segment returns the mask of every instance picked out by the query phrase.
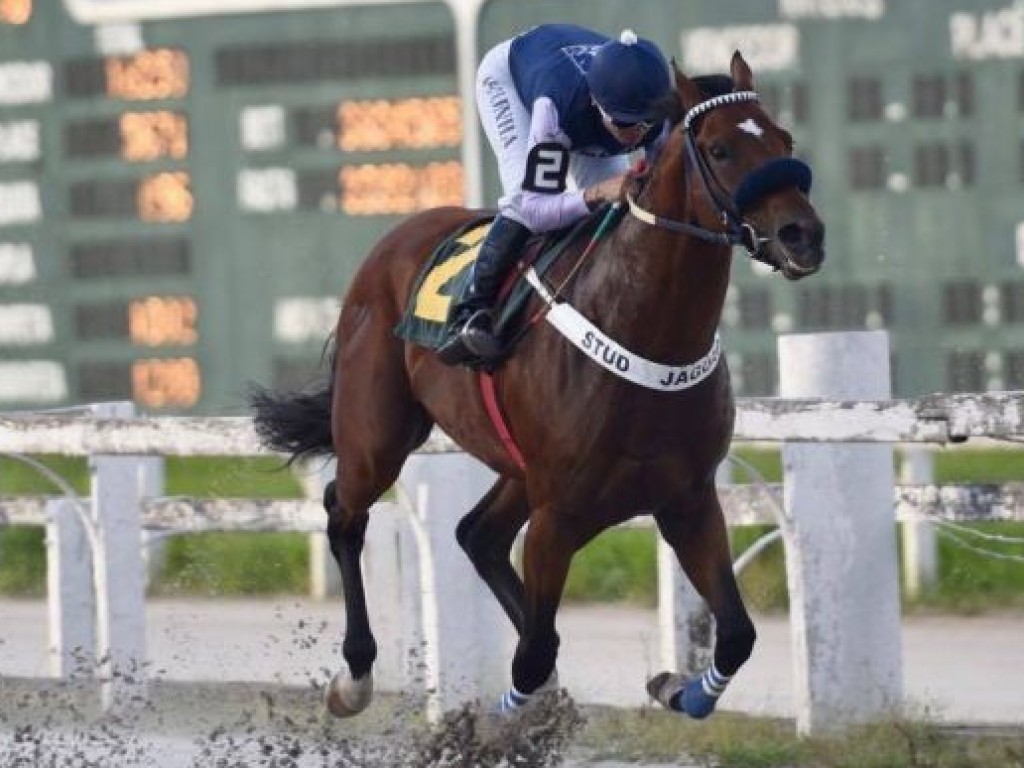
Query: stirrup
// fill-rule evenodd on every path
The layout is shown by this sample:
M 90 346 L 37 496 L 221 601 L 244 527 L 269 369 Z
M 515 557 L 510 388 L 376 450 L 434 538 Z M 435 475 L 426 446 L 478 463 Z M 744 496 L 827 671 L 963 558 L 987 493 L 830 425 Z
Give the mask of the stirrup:
M 502 350 L 498 339 L 489 331 L 490 317 L 488 310 L 481 309 L 475 312 L 459 327 L 455 329 L 447 341 L 438 348 L 437 353 L 442 362 L 452 365 L 480 360 L 484 361 L 498 357 Z
M 459 335 L 470 352 L 479 358 L 488 359 L 498 356 L 501 351 L 501 345 L 493 331 L 491 318 L 489 310 L 479 310 L 472 314 L 460 330 Z

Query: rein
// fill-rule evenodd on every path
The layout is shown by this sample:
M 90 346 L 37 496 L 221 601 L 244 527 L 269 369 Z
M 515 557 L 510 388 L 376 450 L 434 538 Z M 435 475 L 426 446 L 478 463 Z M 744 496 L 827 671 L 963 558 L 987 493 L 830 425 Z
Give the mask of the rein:
M 694 236 L 705 241 L 721 245 L 735 245 L 746 244 L 733 232 L 717 232 L 689 223 L 662 217 L 641 207 L 630 193 L 626 193 L 626 199 L 630 212 L 634 217 L 651 226 Z

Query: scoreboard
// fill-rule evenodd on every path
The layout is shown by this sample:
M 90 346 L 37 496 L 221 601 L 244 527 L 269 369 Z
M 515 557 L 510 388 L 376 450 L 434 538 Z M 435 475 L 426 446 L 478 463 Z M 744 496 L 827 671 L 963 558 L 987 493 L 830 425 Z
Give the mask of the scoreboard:
M 240 407 L 247 380 L 291 386 L 309 378 L 337 314 L 341 292 L 370 247 L 398 217 L 426 208 L 463 202 L 461 102 L 456 87 L 454 28 L 444 4 L 418 3 L 82 25 L 57 0 L 0 0 L 0 407 L 53 405 L 127 398 L 152 411 L 220 411 Z
M 477 171 L 463 166 L 468 137 L 457 69 L 457 25 L 469 18 L 478 53 L 536 23 L 567 20 L 613 34 L 628 26 L 653 39 L 690 74 L 724 70 L 737 47 L 752 65 L 763 100 L 796 137 L 797 152 L 815 167 L 814 199 L 826 220 L 828 258 L 821 274 L 793 285 L 737 254 L 722 329 L 739 393 L 772 394 L 776 388 L 775 339 L 778 333 L 883 328 L 891 332 L 896 393 L 1024 388 L 1024 6 L 1014 0 L 615 0 L 393 0 L 362 5 L 325 0 L 162 0 L 0 0 L 0 410 L 131 398 L 150 412 L 240 412 L 250 379 L 287 388 L 309 381 L 351 275 L 378 239 L 403 216 L 434 206 L 463 203 L 467 179 Z M 481 158 L 486 202 L 500 195 L 496 168 L 486 149 Z

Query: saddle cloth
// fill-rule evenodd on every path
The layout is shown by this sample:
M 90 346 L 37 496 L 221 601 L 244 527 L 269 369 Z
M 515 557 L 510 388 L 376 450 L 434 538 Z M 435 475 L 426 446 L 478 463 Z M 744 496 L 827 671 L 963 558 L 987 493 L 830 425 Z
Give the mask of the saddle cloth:
M 395 334 L 406 341 L 436 350 L 447 337 L 450 311 L 466 288 L 471 276 L 471 269 L 493 220 L 493 215 L 472 220 L 442 242 L 421 269 L 402 318 L 394 329 Z M 592 214 L 568 229 L 533 237 L 522 252 L 520 260 L 533 265 L 539 275 L 543 275 L 557 260 L 569 244 L 593 229 L 598 218 Z M 507 283 L 502 292 L 503 300 L 499 299 L 495 328 L 502 342 L 507 344 L 518 324 L 517 320 L 526 306 L 532 290 L 518 270 L 512 270 L 515 280 L 510 289 Z

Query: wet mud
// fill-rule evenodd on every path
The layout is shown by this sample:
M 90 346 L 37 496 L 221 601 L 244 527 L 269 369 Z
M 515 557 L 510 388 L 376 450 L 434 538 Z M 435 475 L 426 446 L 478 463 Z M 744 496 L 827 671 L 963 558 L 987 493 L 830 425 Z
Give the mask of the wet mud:
M 0 680 L 0 766 L 7 768 L 166 768 L 185 766 L 197 768 L 370 768 L 554 768 L 563 765 L 573 740 L 586 718 L 565 691 L 548 692 L 515 716 L 498 717 L 478 702 L 469 703 L 430 724 L 424 717 L 424 702 L 411 698 L 381 696 L 367 712 L 352 720 L 337 721 L 325 713 L 319 686 L 303 690 L 251 685 L 224 685 L 151 682 L 115 712 L 102 713 L 95 684 Z

